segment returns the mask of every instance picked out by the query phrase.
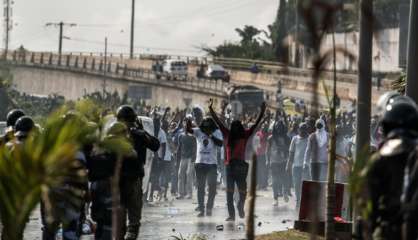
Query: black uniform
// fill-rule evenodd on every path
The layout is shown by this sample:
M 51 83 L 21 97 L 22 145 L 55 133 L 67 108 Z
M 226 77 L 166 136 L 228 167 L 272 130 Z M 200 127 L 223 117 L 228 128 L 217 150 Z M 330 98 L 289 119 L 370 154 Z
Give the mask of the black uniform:
M 145 131 L 144 132 L 142 124 L 139 120 L 132 106 L 124 105 L 118 108 L 116 116 L 118 121 L 122 122 L 129 128 L 129 132 L 133 145 L 133 147 L 137 154 L 137 159 L 127 168 L 137 175 L 129 177 L 129 182 L 124 181 L 125 185 L 121 187 L 121 192 L 129 193 L 129 198 L 126 203 L 128 218 L 128 224 L 127 233 L 125 237 L 126 240 L 130 240 L 137 239 L 139 232 L 143 199 L 142 184 L 142 180 L 144 176 L 144 167 L 146 160 L 146 153 L 147 149 L 157 152 L 160 146 L 158 139 L 152 136 Z
M 126 166 L 130 169 L 137 169 L 139 174 L 135 180 L 133 178 L 131 184 L 127 183 L 124 188 L 120 189 L 129 193 L 129 198 L 127 203 L 128 225 L 127 234 L 126 239 L 136 239 L 139 233 L 140 223 L 142 211 L 143 199 L 142 182 L 144 175 L 144 167 L 146 160 L 147 148 L 154 152 L 158 151 L 160 144 L 157 138 L 152 136 L 144 130 L 136 128 L 131 128 L 130 133 L 134 148 L 138 155 L 138 158 L 134 165 L 130 166 Z
M 117 158 L 116 154 L 107 152 L 102 153 L 93 154 L 88 162 L 89 174 L 89 178 L 92 183 L 91 185 L 92 201 L 91 209 L 92 219 L 97 222 L 97 228 L 95 236 L 96 240 L 111 240 L 112 216 L 112 205 L 111 182 L 111 177 L 113 176 Z M 132 196 L 139 195 L 135 193 L 141 190 L 138 184 L 141 173 L 138 169 L 138 161 L 136 153 L 124 157 L 123 160 L 120 184 L 121 204 L 123 209 L 133 204 L 132 202 L 137 200 Z M 122 221 L 122 222 L 126 222 L 126 216 L 124 211 Z M 140 214 L 140 210 L 136 210 L 137 214 Z M 125 229 L 123 229 L 122 233 L 124 236 Z
M 418 176 L 418 146 L 414 151 L 410 153 L 405 171 L 404 182 L 405 180 L 403 192 L 401 199 L 402 203 L 403 225 L 403 231 L 402 235 L 404 240 L 414 240 L 418 239 Z
M 381 239 L 401 239 L 402 212 L 401 211 L 401 198 L 404 181 L 404 173 L 407 161 L 411 153 L 415 148 L 415 140 L 402 132 L 395 132 L 391 133 L 380 149 L 377 154 L 373 156 L 372 163 L 367 173 L 368 192 L 372 206 L 370 217 L 370 221 L 372 233 L 379 232 Z

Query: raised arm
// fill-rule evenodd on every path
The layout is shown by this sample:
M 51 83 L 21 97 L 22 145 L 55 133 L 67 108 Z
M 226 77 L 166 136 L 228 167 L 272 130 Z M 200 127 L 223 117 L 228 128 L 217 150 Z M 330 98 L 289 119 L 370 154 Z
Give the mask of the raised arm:
M 165 121 L 167 117 L 169 112 L 170 112 L 171 108 L 169 107 L 167 107 L 164 112 L 163 117 L 162 115 L 162 120 L 160 121 Z
M 209 109 L 211 117 L 212 117 L 215 122 L 221 130 L 221 132 L 223 132 L 227 131 L 227 127 L 224 124 L 218 117 L 216 113 L 213 108 L 213 99 L 210 99 Z
M 261 106 L 261 110 L 254 125 L 250 128 L 250 133 L 252 134 L 257 128 L 260 124 L 263 119 L 267 106 L 265 102 L 263 102 Z

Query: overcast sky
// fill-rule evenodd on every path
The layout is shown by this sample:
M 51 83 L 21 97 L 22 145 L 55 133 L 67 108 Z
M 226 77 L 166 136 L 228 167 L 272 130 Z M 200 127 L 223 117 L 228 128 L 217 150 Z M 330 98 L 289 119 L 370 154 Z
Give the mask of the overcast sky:
M 136 52 L 146 52 L 197 55 L 196 46 L 206 45 L 214 46 L 225 41 L 235 41 L 239 39 L 234 29 L 246 25 L 253 25 L 263 29 L 274 20 L 278 5 L 278 0 L 140 0 L 136 0 L 136 36 L 135 43 L 137 47 Z M 16 48 L 22 45 L 31 50 L 56 51 L 58 47 L 58 27 L 45 27 L 45 23 L 62 21 L 79 25 L 75 27 L 65 27 L 64 37 L 72 38 L 64 41 L 64 51 L 103 51 L 103 43 L 106 35 L 109 39 L 109 52 L 128 52 L 129 48 L 131 0 L 14 0 L 13 11 L 14 28 L 11 39 L 11 48 Z

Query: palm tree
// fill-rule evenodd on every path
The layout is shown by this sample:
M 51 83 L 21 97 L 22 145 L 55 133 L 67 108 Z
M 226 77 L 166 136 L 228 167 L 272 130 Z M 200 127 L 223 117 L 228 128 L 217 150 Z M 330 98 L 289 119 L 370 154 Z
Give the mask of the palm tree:
M 241 38 L 241 42 L 242 46 L 247 46 L 253 43 L 255 37 L 261 33 L 262 31 L 252 26 L 246 25 L 245 25 L 243 29 L 237 28 L 235 30 L 239 35 Z
M 11 149 L 3 146 L 0 150 L 0 218 L 3 226 L 2 233 L 2 239 L 7 240 L 19 240 L 23 239 L 23 232 L 30 215 L 41 200 L 44 202 L 48 217 L 59 213 L 55 213 L 55 205 L 60 201 L 65 201 L 70 206 L 76 209 L 80 209 L 81 200 L 85 193 L 79 188 L 70 188 L 60 191 L 53 191 L 70 179 L 72 183 L 80 183 L 86 181 L 86 173 L 79 168 L 80 166 L 75 159 L 75 155 L 79 148 L 82 141 L 90 134 L 93 129 L 89 129 L 81 126 L 78 121 L 68 121 L 61 117 L 55 116 L 48 119 L 44 129 L 40 132 L 34 131 L 30 137 L 22 145 L 17 145 Z

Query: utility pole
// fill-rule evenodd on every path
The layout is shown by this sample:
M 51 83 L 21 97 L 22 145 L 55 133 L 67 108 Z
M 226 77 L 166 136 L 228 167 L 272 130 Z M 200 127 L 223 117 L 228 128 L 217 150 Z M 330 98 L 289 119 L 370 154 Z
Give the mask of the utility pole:
M 5 0 L 4 3 L 4 31 L 5 29 L 4 45 L 5 49 L 4 54 L 4 58 L 7 59 L 8 52 L 9 50 L 10 36 L 10 32 L 13 26 L 11 18 L 12 14 L 12 9 L 10 0 Z
M 109 38 L 105 37 L 105 47 L 104 52 L 105 50 L 104 57 L 104 66 L 103 71 L 104 75 L 103 82 L 103 98 L 105 97 L 106 89 L 106 81 L 107 65 L 107 59 L 108 43 L 108 39 Z
M 418 70 L 417 66 L 418 62 L 418 28 L 418 0 L 411 0 L 410 5 L 409 33 L 408 39 L 407 62 L 407 77 L 406 94 L 410 97 L 418 104 Z
M 356 135 L 356 149 L 355 160 L 358 164 L 362 164 L 361 169 L 366 163 L 364 160 L 368 155 L 370 151 L 370 133 L 371 111 L 372 74 L 372 59 L 373 37 L 373 1 L 369 0 L 360 0 L 360 29 L 358 70 L 357 115 L 356 124 L 357 128 Z M 353 211 L 353 226 L 356 226 L 357 214 L 355 208 Z
M 106 67 L 107 63 L 107 59 L 108 43 L 108 39 L 109 38 L 105 37 L 105 42 L 104 57 L 104 64 Z M 105 76 L 106 74 L 106 68 L 105 66 L 104 70 Z
M 62 54 L 63 42 L 63 35 L 64 27 L 66 26 L 70 27 L 74 27 L 78 25 L 74 23 L 67 23 L 60 21 L 62 22 L 54 23 L 48 23 L 44 26 L 48 27 L 52 26 L 57 27 L 59 27 L 59 45 L 58 50 L 59 60 L 59 64 L 61 61 Z
M 135 28 L 134 30 L 135 24 L 135 0 L 132 0 L 132 5 L 131 22 L 131 28 L 130 45 L 130 59 L 133 59 L 134 57 L 134 34 Z
M 58 51 L 60 58 L 62 54 L 62 49 L 63 33 L 63 28 L 64 24 L 65 23 L 61 22 L 59 24 L 59 46 Z

